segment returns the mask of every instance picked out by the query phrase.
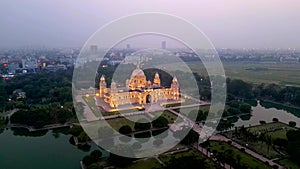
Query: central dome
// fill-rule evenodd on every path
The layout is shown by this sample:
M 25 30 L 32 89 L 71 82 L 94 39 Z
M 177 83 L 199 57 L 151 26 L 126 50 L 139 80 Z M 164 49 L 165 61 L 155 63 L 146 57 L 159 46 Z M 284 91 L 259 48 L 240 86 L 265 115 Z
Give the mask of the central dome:
M 132 72 L 131 77 L 145 77 L 145 75 L 143 71 L 144 70 L 142 70 L 139 68 L 136 69 Z

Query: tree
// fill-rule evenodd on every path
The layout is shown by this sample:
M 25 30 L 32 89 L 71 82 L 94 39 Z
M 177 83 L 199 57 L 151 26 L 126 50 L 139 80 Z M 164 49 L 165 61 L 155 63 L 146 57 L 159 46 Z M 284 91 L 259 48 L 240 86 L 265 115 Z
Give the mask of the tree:
M 88 169 L 103 169 L 104 167 L 97 163 L 95 163 L 91 164 L 91 165 L 86 168 Z
M 150 129 L 151 125 L 151 123 L 147 122 L 149 123 L 146 123 L 144 122 L 148 120 L 145 119 L 141 119 L 137 121 L 134 126 L 134 129 L 138 131 L 142 130 L 146 130 Z
M 262 125 L 266 124 L 266 121 L 262 120 L 261 120 L 258 122 Z
M 102 157 L 102 152 L 99 150 L 95 150 L 91 152 L 91 156 L 92 156 L 98 159 L 101 157 Z
M 84 165 L 88 167 L 89 166 L 94 163 L 97 162 L 97 158 L 94 157 L 90 155 L 88 155 L 84 157 L 82 161 Z
M 0 110 L 3 110 L 6 103 L 6 100 L 7 94 L 4 88 L 4 86 L 1 79 L 0 80 Z
M 296 92 L 295 96 L 296 94 L 295 99 L 296 104 L 298 104 L 299 106 L 300 102 L 300 90 L 296 91 Z
M 153 121 L 152 122 L 153 127 L 159 128 L 166 127 L 167 127 L 169 123 L 167 119 L 164 117 L 161 116 L 159 117 Z
M 207 161 L 206 163 L 205 159 L 201 158 L 200 159 L 195 157 L 196 156 L 190 155 L 188 156 L 184 156 L 177 158 L 172 158 L 165 168 L 166 169 L 192 169 L 207 168 L 208 166 Z
M 241 111 L 239 109 L 235 108 L 229 108 L 227 111 L 229 115 L 236 115 L 241 114 Z
M 238 154 L 236 155 L 236 162 L 237 162 L 237 166 L 239 166 L 240 167 L 241 166 L 241 163 L 240 162 L 242 158 L 240 154 Z M 238 168 L 238 167 L 237 168 Z
M 69 133 L 74 136 L 78 137 L 80 134 L 81 133 L 83 132 L 83 128 L 79 125 L 75 125 L 70 129 Z
M 11 117 L 11 122 L 14 123 L 23 124 L 39 128 L 43 127 L 44 125 L 51 124 L 52 122 L 49 111 L 43 108 L 39 108 L 33 109 L 33 108 L 29 110 L 20 110 L 14 113 Z
M 132 130 L 130 126 L 126 125 L 124 126 L 122 126 L 119 130 L 120 133 L 124 135 L 127 135 L 132 133 Z
M 288 140 L 281 138 L 277 138 L 273 141 L 274 145 L 276 145 L 280 147 L 280 148 L 285 147 L 288 145 Z
M 224 153 L 226 162 L 230 165 L 230 169 L 232 165 L 233 166 L 235 162 L 234 158 L 233 157 L 233 150 L 231 149 L 227 149 L 227 151 L 226 149 Z
M 296 122 L 294 121 L 290 121 L 289 124 L 289 126 L 294 127 L 296 127 Z
M 227 79 L 227 92 L 236 96 L 244 98 L 249 98 L 250 100 L 253 96 L 252 91 L 252 84 L 244 82 L 244 81 L 236 79 L 230 80 L 232 79 Z
M 272 139 L 270 135 L 267 135 L 266 138 L 266 142 L 268 146 L 267 151 L 268 149 L 268 153 L 269 153 L 270 147 L 272 143 Z
M 231 107 L 235 108 L 239 108 L 240 104 L 237 100 L 233 100 L 231 101 L 227 104 Z
M 116 166 L 119 167 L 123 168 L 131 164 L 133 160 L 132 158 L 125 157 L 117 155 L 115 155 L 118 154 L 124 154 L 124 156 L 133 156 L 133 151 L 132 153 L 131 147 L 130 147 L 126 145 L 118 144 L 120 145 L 115 146 L 112 151 L 113 153 L 111 153 L 109 159 L 110 163 L 111 163 Z
M 244 103 L 240 105 L 240 111 L 243 113 L 250 113 L 251 111 L 251 105 L 246 103 Z
M 64 123 L 72 117 L 73 117 L 72 111 L 68 110 L 64 108 L 60 108 L 57 112 L 57 122 L 62 123 Z
M 190 145 L 190 144 L 198 142 L 199 138 L 199 134 L 193 130 L 190 130 L 186 136 L 185 135 L 184 139 L 182 139 L 181 143 L 186 145 Z
M 299 166 L 300 162 L 299 160 L 300 152 L 300 130 L 290 130 L 288 131 L 287 131 L 286 135 L 288 140 L 288 144 L 287 151 L 293 161 L 297 163 Z
M 82 142 L 86 142 L 90 140 L 89 136 L 84 132 L 81 132 L 79 136 L 78 137 L 78 141 L 82 143 Z

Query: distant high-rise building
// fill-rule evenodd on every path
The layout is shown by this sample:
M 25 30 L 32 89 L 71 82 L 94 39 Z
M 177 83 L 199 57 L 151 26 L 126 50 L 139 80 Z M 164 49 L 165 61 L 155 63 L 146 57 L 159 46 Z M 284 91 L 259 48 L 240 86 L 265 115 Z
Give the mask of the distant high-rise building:
M 162 49 L 166 49 L 166 41 L 162 41 L 161 46 Z
M 127 43 L 126 48 L 129 49 L 131 48 L 129 43 L 128 45 Z
M 37 59 L 35 58 L 31 58 L 29 59 L 22 59 L 22 68 L 36 69 L 37 67 Z
M 98 50 L 98 46 L 96 45 L 92 45 L 91 44 L 90 49 L 92 55 L 96 55 Z
M 15 74 L 17 69 L 19 68 L 19 63 L 9 63 L 8 66 L 8 73 L 10 73 Z

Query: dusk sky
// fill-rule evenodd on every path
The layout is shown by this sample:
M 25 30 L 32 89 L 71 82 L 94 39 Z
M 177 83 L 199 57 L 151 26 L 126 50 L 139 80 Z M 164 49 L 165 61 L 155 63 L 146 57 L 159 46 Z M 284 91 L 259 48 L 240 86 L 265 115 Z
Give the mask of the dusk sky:
M 238 0 L 172 0 L 90 0 L 0 0 L 0 48 L 25 47 L 81 47 L 90 36 L 102 26 L 107 23 L 120 17 L 141 12 L 160 12 L 175 15 L 183 18 L 189 21 L 195 25 L 206 34 L 217 48 L 295 48 L 300 49 L 300 0 L 250 0 L 246 1 Z

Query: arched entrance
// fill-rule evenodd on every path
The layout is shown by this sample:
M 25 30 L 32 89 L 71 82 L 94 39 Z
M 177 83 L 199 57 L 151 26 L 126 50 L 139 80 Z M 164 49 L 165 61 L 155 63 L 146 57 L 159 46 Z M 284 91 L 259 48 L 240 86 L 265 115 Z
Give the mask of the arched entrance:
M 151 103 L 151 95 L 149 93 L 146 97 L 146 103 Z

